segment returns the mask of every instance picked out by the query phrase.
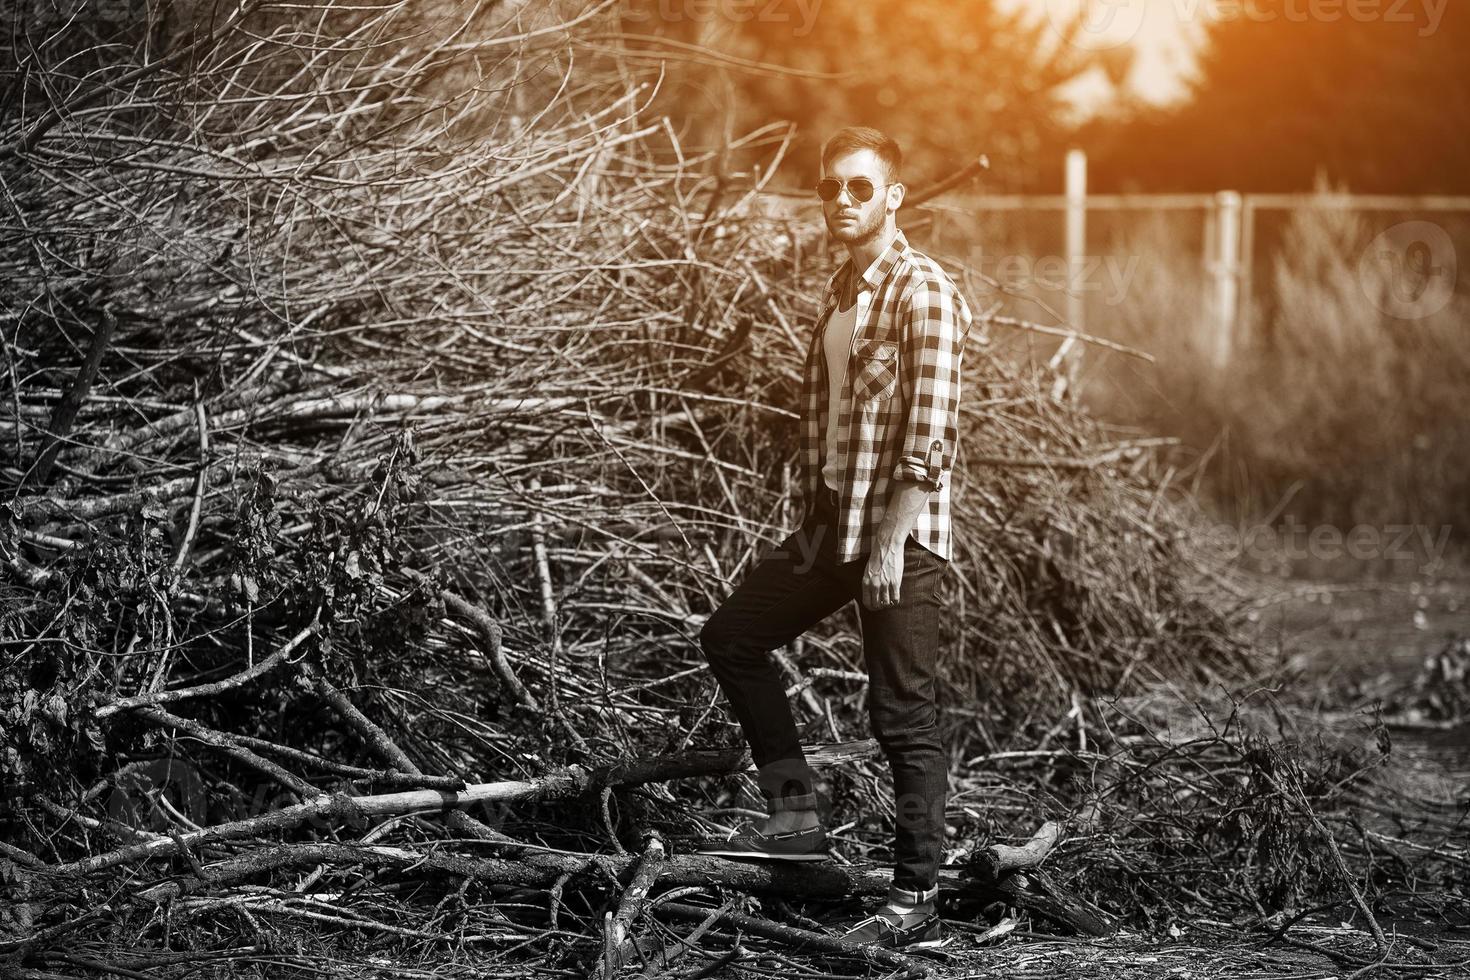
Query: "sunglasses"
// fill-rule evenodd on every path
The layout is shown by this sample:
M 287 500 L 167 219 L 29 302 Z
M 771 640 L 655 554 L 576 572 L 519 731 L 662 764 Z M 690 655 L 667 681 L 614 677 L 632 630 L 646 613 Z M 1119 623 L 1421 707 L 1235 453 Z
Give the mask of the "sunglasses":
M 846 182 L 831 178 L 822 179 L 816 185 L 816 194 L 822 202 L 829 202 L 835 200 L 845 187 L 857 202 L 865 203 L 871 200 L 877 188 L 885 185 L 876 185 L 866 177 L 858 177 Z

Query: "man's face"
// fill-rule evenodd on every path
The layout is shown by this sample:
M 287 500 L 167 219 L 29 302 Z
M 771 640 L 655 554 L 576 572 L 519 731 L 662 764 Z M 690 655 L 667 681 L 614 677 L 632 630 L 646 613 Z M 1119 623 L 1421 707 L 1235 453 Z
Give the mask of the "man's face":
M 855 244 L 870 240 L 881 232 L 887 213 L 896 209 L 902 198 L 902 184 L 888 184 L 882 162 L 872 150 L 862 149 L 840 155 L 822 168 L 822 176 L 848 182 L 861 176 L 870 180 L 876 189 L 871 199 L 865 203 L 857 200 L 846 185 L 833 201 L 822 202 L 824 218 L 830 234 L 844 244 Z

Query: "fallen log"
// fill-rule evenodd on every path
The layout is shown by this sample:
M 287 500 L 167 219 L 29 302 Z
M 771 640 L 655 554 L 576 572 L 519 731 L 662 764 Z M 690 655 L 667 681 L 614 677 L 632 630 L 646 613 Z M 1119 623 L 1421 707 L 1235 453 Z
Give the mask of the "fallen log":
M 551 888 L 563 877 L 595 872 L 604 878 L 623 879 L 645 860 L 642 855 L 618 855 L 546 850 L 515 859 L 473 857 L 427 849 L 414 849 L 385 845 L 310 843 L 266 846 L 244 855 L 204 866 L 192 874 L 159 883 L 138 892 L 139 898 L 156 903 L 198 892 L 215 890 L 269 871 L 315 863 L 431 869 L 494 884 Z M 698 855 L 668 856 L 659 863 L 659 882 L 671 886 L 724 886 L 743 891 L 810 899 L 835 899 L 858 895 L 886 895 L 889 884 L 888 870 L 874 866 L 807 865 L 801 868 L 773 863 L 742 862 Z M 958 875 L 952 872 L 943 876 L 957 883 Z
M 288 829 L 310 822 L 327 827 L 341 822 L 364 828 L 373 818 L 428 811 L 456 813 L 473 804 L 545 801 L 590 795 L 609 787 L 741 771 L 751 765 L 747 750 L 700 750 L 594 768 L 571 766 L 535 779 L 466 785 L 462 790 L 425 789 L 366 796 L 327 793 L 261 816 L 134 844 L 52 869 L 63 874 L 86 874 L 128 863 L 193 853 L 209 845 Z M 398 848 L 330 845 L 338 850 L 316 851 L 328 845 L 284 844 L 195 870 L 194 878 L 152 886 L 141 894 L 155 901 L 229 883 L 314 854 L 325 855 L 309 860 L 366 863 L 419 863 L 494 882 L 548 885 L 597 866 L 616 878 L 641 858 L 568 852 L 542 851 L 498 834 L 484 843 L 510 845 L 516 859 L 460 858 L 436 853 L 428 856 Z M 946 887 L 1004 901 L 1072 931 L 1097 936 L 1112 931 L 1108 920 L 1036 869 L 1060 839 L 1060 826 L 1048 821 L 1024 846 L 991 845 L 966 867 L 941 869 L 941 881 Z M 804 899 L 829 899 L 886 892 L 891 879 L 887 869 L 828 865 L 798 868 L 675 855 L 659 862 L 658 881 L 671 885 L 715 885 Z M 869 757 L 878 751 L 872 740 L 813 747 L 806 755 L 817 768 Z
M 1048 820 L 1024 843 L 1019 845 L 993 844 L 979 850 L 969 859 L 967 871 L 981 889 L 991 889 L 1004 895 L 1006 902 L 1084 935 L 1105 936 L 1115 929 L 1110 918 L 1063 887 L 1039 867 L 1061 842 L 1062 824 Z M 1089 826 L 1096 818 L 1096 807 L 1090 807 L 1078 816 L 1083 826 Z
M 483 858 L 392 846 L 312 843 L 277 845 L 197 868 L 193 873 L 153 885 L 137 893 L 141 899 L 157 903 L 203 891 L 213 891 L 270 871 L 306 864 L 361 865 L 435 870 L 494 884 L 551 888 L 564 879 L 594 872 L 604 878 L 623 880 L 655 865 L 643 855 L 616 855 L 547 850 L 513 859 Z M 861 896 L 886 896 L 891 882 L 891 869 L 876 865 L 805 864 L 799 867 L 777 862 L 746 862 L 692 854 L 667 856 L 656 861 L 658 883 L 667 886 L 719 886 L 744 892 L 803 900 L 832 900 Z M 940 888 L 976 897 L 983 904 L 997 898 L 1073 932 L 1094 936 L 1108 935 L 1112 926 L 1101 916 L 1042 875 L 1036 881 L 1014 874 L 996 886 L 977 881 L 961 868 L 941 868 Z
M 1116 928 L 1111 918 L 1092 907 L 1063 887 L 1043 871 L 1035 870 L 1010 875 L 996 886 L 1012 905 L 1082 935 L 1100 937 L 1110 935 Z
M 601 792 L 604 787 L 625 786 L 696 776 L 739 772 L 752 766 L 748 749 L 697 750 L 644 760 L 632 760 L 595 768 L 573 765 L 534 779 L 465 784 L 462 790 L 426 789 L 374 795 L 353 796 L 345 793 L 317 793 L 299 803 L 253 818 L 230 822 L 125 847 L 60 866 L 55 871 L 86 874 L 128 863 L 167 857 L 211 844 L 292 828 L 308 822 L 324 826 L 340 822 L 364 824 L 371 818 L 426 811 L 452 812 L 475 805 L 555 800 Z M 815 747 L 807 752 L 809 763 L 817 768 L 875 756 L 877 747 L 873 739 Z M 381 752 L 401 768 L 417 769 L 399 748 L 383 746 Z M 494 841 L 515 845 L 520 843 L 497 834 Z M 340 695 L 333 703 L 356 710 Z M 144 707 L 139 711 L 163 713 L 160 709 Z

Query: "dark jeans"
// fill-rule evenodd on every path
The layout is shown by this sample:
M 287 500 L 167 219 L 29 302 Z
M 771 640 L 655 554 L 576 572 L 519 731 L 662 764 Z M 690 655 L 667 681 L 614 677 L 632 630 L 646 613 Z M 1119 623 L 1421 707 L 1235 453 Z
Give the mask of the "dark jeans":
M 750 744 L 762 791 L 775 806 L 813 793 L 812 774 L 802 751 L 782 678 L 770 654 L 853 600 L 858 600 L 865 661 L 869 677 L 868 710 L 873 732 L 893 770 L 896 806 L 894 886 L 922 891 L 936 884 L 943 835 L 948 766 L 938 739 L 936 697 L 939 603 L 936 592 L 949 563 L 908 537 L 898 605 L 878 610 L 867 610 L 860 599 L 867 554 L 843 564 L 836 561 L 836 522 L 832 496 L 825 487 L 801 526 L 762 559 L 708 620 L 700 634 L 702 648 Z

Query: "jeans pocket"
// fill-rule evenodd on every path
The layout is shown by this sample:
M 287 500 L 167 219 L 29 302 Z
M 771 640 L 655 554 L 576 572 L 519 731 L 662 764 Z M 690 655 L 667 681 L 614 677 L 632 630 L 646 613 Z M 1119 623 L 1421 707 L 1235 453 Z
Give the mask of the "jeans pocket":
M 930 600 L 937 599 L 949 561 L 937 555 L 911 537 L 905 538 L 905 578 L 913 577 L 918 588 L 925 590 L 923 594 Z
M 932 593 L 931 598 L 937 601 L 939 597 L 941 587 L 947 576 L 947 570 L 949 566 L 949 561 L 945 559 L 935 556 L 936 568 Z

